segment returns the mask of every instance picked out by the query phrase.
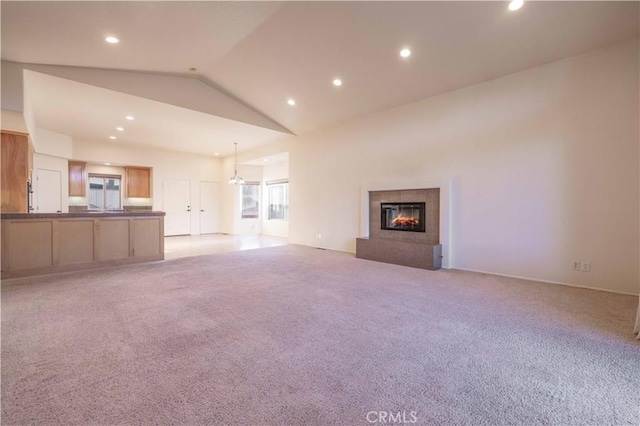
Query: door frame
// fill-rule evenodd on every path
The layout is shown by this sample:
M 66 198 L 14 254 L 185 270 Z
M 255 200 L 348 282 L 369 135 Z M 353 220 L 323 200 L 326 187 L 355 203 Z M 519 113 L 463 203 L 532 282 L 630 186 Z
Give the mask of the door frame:
M 191 235 L 191 231 L 193 223 L 193 219 L 192 214 L 193 214 L 192 193 L 192 183 L 190 179 L 178 179 L 171 178 L 167 179 L 163 179 L 162 184 L 162 200 L 163 210 L 165 213 L 165 237 L 174 236 L 187 235 Z M 166 222 L 167 215 L 171 213 L 167 211 L 166 206 L 165 188 L 168 181 L 171 182 L 186 182 L 188 185 L 188 190 L 185 192 L 188 196 L 188 202 L 187 209 L 189 220 L 188 228 L 188 232 L 176 234 L 166 235 Z
M 221 182 L 213 181 L 204 181 L 200 180 L 199 183 L 199 214 L 200 212 L 199 221 L 199 235 L 206 235 L 220 233 L 222 232 L 222 225 L 221 221 L 222 213 L 221 205 L 222 191 Z M 218 184 L 218 190 L 217 197 L 215 200 L 215 204 L 217 219 L 217 231 L 211 232 L 203 233 L 203 226 L 202 215 L 203 211 L 202 194 L 202 183 L 211 184 Z
M 59 194 L 60 192 L 60 197 L 59 204 L 60 208 L 59 212 L 63 212 L 63 205 L 62 176 L 63 175 L 62 171 L 46 168 L 36 168 L 36 188 L 35 192 L 37 205 L 36 206 L 35 211 L 39 213 L 40 211 L 40 193 L 41 195 L 40 188 L 39 171 L 43 170 L 45 171 L 58 173 L 60 176 L 60 189 Z

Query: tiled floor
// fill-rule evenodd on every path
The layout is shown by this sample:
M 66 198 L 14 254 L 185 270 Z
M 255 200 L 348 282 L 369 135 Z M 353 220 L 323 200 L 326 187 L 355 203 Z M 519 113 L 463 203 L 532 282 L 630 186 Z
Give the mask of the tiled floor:
M 284 245 L 288 244 L 287 238 L 261 235 L 236 235 L 214 234 L 208 234 L 204 235 L 197 235 L 165 237 L 165 259 L 171 259 L 209 254 L 219 253 L 252 249 L 264 247 L 271 247 Z

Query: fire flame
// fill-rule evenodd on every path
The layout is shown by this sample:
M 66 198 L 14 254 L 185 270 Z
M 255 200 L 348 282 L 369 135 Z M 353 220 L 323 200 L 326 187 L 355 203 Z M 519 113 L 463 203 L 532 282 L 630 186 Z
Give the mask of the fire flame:
M 392 224 L 395 226 L 405 226 L 409 225 L 412 226 L 416 226 L 419 224 L 419 220 L 413 217 L 414 216 L 404 217 L 400 212 L 396 218 L 392 220 Z

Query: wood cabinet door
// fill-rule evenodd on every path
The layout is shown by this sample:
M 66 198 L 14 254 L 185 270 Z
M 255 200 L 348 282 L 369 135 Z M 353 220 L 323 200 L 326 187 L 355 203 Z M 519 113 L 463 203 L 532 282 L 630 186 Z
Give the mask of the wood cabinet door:
M 126 183 L 126 196 L 130 198 L 150 198 L 150 168 L 132 167 L 128 167 L 125 169 Z
M 27 181 L 29 180 L 28 169 L 30 161 L 29 156 L 28 134 L 11 133 L 2 132 L 1 139 L 1 184 L 0 188 L 1 198 L 1 211 L 12 213 L 27 213 Z
M 86 196 L 86 163 L 82 162 L 69 161 L 68 165 L 69 171 L 69 196 L 79 196 L 83 197 Z

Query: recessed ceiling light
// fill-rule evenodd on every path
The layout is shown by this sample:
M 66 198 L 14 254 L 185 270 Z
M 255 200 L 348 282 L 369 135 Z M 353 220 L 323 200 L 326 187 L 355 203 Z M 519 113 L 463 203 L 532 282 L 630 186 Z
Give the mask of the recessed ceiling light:
M 116 136 L 109 136 L 109 138 L 113 140 L 117 139 Z
M 134 117 L 129 115 L 125 117 L 126 119 L 131 121 L 134 120 Z
M 265 162 L 269 162 L 269 160 L 270 159 L 266 158 L 262 160 Z
M 404 58 L 406 58 L 410 56 L 411 55 L 411 51 L 407 48 L 405 48 L 400 51 L 400 56 Z
M 512 11 L 515 11 L 519 9 L 523 6 L 524 0 L 512 0 L 509 4 L 508 8 Z
M 333 80 L 333 84 L 334 86 L 338 86 L 338 87 L 342 85 L 342 81 L 341 80 L 336 78 L 336 79 Z
M 290 106 L 295 106 L 296 104 L 295 100 L 291 99 L 288 99 L 287 102 Z
M 105 163 L 104 164 L 104 165 L 109 166 L 112 164 L 107 162 Z
M 118 127 L 115 129 L 121 132 L 124 131 L 124 128 L 122 127 Z
M 217 152 L 214 153 L 215 156 L 219 156 L 221 154 Z
M 113 36 L 109 36 L 105 38 L 105 41 L 109 43 L 114 44 L 119 43 L 119 39 Z

